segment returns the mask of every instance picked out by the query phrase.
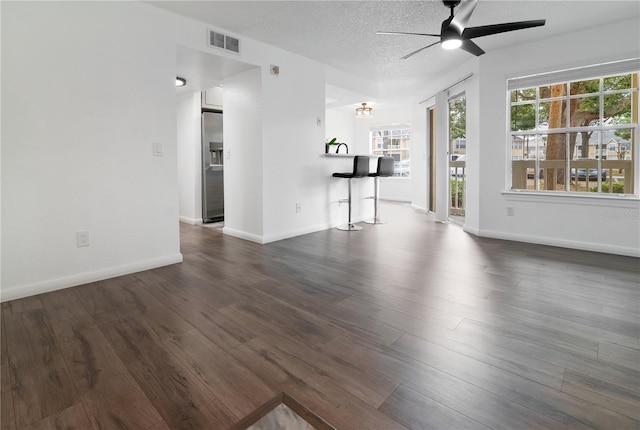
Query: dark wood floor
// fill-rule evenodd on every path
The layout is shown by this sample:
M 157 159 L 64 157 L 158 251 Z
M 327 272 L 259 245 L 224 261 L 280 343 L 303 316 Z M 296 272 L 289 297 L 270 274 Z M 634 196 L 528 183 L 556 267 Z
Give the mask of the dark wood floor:
M 390 223 L 366 227 L 361 232 L 323 231 L 262 246 L 225 235 L 208 227 L 181 226 L 184 263 L 2 304 L 2 429 L 225 429 L 284 392 L 339 429 L 561 429 L 565 428 L 638 429 L 640 420 L 640 271 L 638 259 L 479 238 L 466 234 L 454 226 L 439 223 L 403 204 L 385 203 L 381 211 Z

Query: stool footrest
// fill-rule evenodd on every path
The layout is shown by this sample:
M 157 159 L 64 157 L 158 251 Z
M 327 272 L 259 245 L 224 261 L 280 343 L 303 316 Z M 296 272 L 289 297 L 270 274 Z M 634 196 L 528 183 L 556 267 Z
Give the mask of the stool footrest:
M 377 217 L 374 218 L 369 220 L 362 221 L 368 224 L 386 224 L 386 221 L 383 220 Z
M 335 227 L 339 230 L 348 231 L 358 231 L 363 229 L 363 227 L 356 225 L 353 223 L 348 223 L 348 224 Z

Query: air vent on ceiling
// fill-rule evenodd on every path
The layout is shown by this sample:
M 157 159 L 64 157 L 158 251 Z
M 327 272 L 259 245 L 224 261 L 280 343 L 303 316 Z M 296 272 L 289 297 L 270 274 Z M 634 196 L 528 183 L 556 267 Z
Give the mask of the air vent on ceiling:
M 230 52 L 239 53 L 240 49 L 239 39 L 211 30 L 209 31 L 208 45 L 214 47 L 218 48 L 223 49 Z

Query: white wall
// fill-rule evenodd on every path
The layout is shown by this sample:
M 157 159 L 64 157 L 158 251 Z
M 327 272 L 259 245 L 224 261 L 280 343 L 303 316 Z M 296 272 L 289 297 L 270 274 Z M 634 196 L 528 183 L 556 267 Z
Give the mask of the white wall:
M 596 64 L 617 59 L 626 59 L 640 56 L 640 32 L 637 19 L 634 19 L 536 42 L 521 46 L 488 53 L 480 59 L 480 101 L 482 108 L 480 115 L 480 139 L 483 150 L 480 155 L 482 200 L 480 211 L 480 234 L 490 236 L 601 251 L 640 256 L 640 241 L 639 200 L 599 199 L 591 197 L 527 196 L 520 194 L 503 194 L 508 173 L 506 159 L 506 78 L 528 74 L 560 70 L 572 67 Z M 534 68 L 527 67 L 527 58 L 537 58 Z M 515 216 L 507 216 L 507 207 L 513 207 Z
M 372 86 L 370 82 L 291 53 L 241 36 L 242 51 L 239 56 L 206 47 L 206 32 L 209 26 L 200 22 L 166 13 L 174 23 L 177 43 L 182 46 L 224 56 L 259 67 L 260 91 L 252 96 L 261 110 L 254 119 L 239 118 L 237 145 L 250 145 L 238 155 L 237 148 L 231 148 L 231 160 L 225 160 L 225 233 L 264 243 L 331 227 L 346 221 L 346 205 L 339 205 L 338 200 L 346 196 L 346 181 L 331 178 L 331 172 L 351 170 L 350 160 L 324 157 L 325 127 L 325 87 L 327 82 L 339 86 L 354 85 L 353 90 L 370 91 Z M 229 100 L 234 97 L 229 92 L 229 85 L 237 76 L 224 80 L 225 100 L 225 145 L 229 147 L 229 130 L 227 122 L 234 115 L 229 106 Z M 228 176 L 242 161 L 254 165 L 255 157 L 260 157 L 263 164 L 248 176 Z M 354 208 L 354 219 L 369 217 L 372 207 L 367 200 L 360 208 L 359 202 Z M 371 195 L 371 185 L 359 180 L 355 185 L 354 195 Z M 281 70 L 278 76 L 270 74 L 270 64 L 278 65 Z M 234 87 L 240 95 L 244 83 L 240 83 Z M 296 203 L 301 204 L 301 212 L 296 212 Z M 253 187 L 260 183 L 260 193 Z M 238 112 L 244 108 L 237 105 Z M 319 117 L 321 125 L 316 125 Z
M 175 88 L 173 84 L 176 52 L 172 34 L 164 30 L 167 22 L 147 6 L 128 2 L 97 3 L 55 2 L 2 2 L 2 301 L 180 261 L 178 225 Z M 76 248 L 76 231 L 90 231 L 91 246 Z M 151 152 L 154 141 L 164 144 L 164 157 L 154 157 Z
M 446 94 L 441 94 L 424 104 L 417 105 L 421 101 L 470 73 L 475 75 L 453 91 L 463 89 L 467 96 L 467 174 L 468 180 L 466 230 L 479 235 L 598 251 L 640 256 L 640 242 L 639 203 L 637 199 L 600 199 L 592 197 L 550 195 L 546 196 L 529 196 L 522 193 L 505 193 L 509 169 L 507 139 L 506 80 L 511 77 L 546 72 L 640 56 L 640 35 L 636 19 L 615 24 L 616 32 L 611 32 L 612 25 L 554 37 L 552 40 L 541 40 L 525 45 L 489 52 L 480 57 L 471 59 L 444 78 L 427 83 L 417 96 L 413 111 L 412 138 L 425 142 L 421 148 L 426 154 L 426 107 L 434 104 L 437 109 L 438 178 L 448 177 L 446 169 Z M 420 208 L 427 207 L 427 166 L 412 165 L 413 187 L 413 205 Z M 439 210 L 448 203 L 443 198 L 446 192 L 441 185 L 447 181 L 440 181 L 438 205 Z M 507 216 L 507 207 L 513 208 L 515 216 Z M 412 144 L 412 159 L 419 147 Z M 537 58 L 533 64 L 529 58 Z
M 202 223 L 202 204 L 201 195 L 202 191 L 201 168 L 201 98 L 199 92 L 181 94 L 177 98 L 177 159 L 178 165 L 177 169 L 179 192 L 179 212 L 181 221 L 190 224 L 197 224 Z
M 266 241 L 277 240 L 286 237 L 326 228 L 329 221 L 329 213 L 326 209 L 328 182 L 327 167 L 319 158 L 324 152 L 325 130 L 325 87 L 324 70 L 318 63 L 280 51 L 272 54 L 273 61 L 281 67 L 279 76 L 270 75 L 265 69 L 263 76 L 265 99 L 269 100 L 268 108 L 264 110 L 263 132 L 264 142 L 263 162 L 265 174 L 263 179 L 264 201 L 264 233 Z M 296 203 L 301 204 L 301 212 L 296 213 Z
M 329 139 L 329 140 L 336 136 L 338 142 L 346 142 L 349 147 L 353 146 L 355 131 L 355 117 L 354 112 L 349 112 L 339 109 L 326 109 L 325 116 L 326 121 L 325 126 L 325 139 Z M 344 147 L 340 149 L 344 153 Z M 335 152 L 335 146 L 332 151 Z
M 224 139 L 225 226 L 223 232 L 258 242 L 262 242 L 263 232 L 263 206 L 264 202 L 263 179 L 263 136 L 262 129 L 264 110 L 262 94 L 262 78 L 260 69 L 252 69 L 224 81 L 224 92 L 225 102 L 223 119 Z

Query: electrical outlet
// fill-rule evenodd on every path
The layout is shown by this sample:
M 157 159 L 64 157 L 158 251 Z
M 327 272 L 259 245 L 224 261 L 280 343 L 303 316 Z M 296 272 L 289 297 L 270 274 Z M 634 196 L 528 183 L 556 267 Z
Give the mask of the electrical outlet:
M 317 119 L 317 125 L 319 128 L 322 124 L 322 120 L 319 116 Z
M 76 234 L 77 247 L 85 247 L 90 246 L 90 239 L 89 232 L 87 231 L 77 231 Z
M 301 203 L 296 203 L 296 213 L 300 213 L 301 211 Z
M 514 207 L 507 207 L 507 216 L 514 216 Z

